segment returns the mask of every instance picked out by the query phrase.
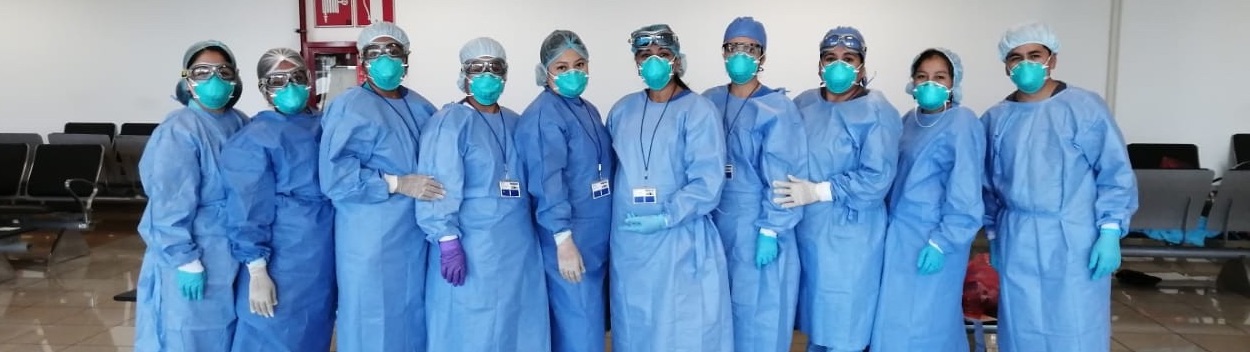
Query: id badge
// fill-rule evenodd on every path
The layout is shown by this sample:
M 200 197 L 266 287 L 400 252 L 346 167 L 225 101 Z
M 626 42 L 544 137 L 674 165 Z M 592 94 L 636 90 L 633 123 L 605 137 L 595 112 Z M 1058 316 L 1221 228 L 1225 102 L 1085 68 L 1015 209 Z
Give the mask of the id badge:
M 591 184 L 592 195 L 592 199 L 599 199 L 611 195 L 611 189 L 609 180 L 605 179 L 599 179 Z
M 657 195 L 658 193 L 656 189 L 651 187 L 639 187 L 633 189 L 633 204 L 653 204 L 657 202 Z
M 521 187 L 519 181 L 509 180 L 503 180 L 499 182 L 500 192 L 500 196 L 503 198 L 521 198 Z
M 724 167 L 724 171 L 725 179 L 731 179 L 733 178 L 734 170 L 734 165 L 732 164 L 726 164 Z

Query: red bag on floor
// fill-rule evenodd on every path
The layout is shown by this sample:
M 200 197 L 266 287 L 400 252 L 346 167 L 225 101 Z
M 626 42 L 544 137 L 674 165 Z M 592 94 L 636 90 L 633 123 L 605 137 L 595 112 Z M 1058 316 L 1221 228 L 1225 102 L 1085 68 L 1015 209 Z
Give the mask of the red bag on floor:
M 968 264 L 964 283 L 963 302 L 962 306 L 965 318 L 982 321 L 997 317 L 999 298 L 999 275 L 990 264 L 988 253 L 981 253 L 972 257 Z

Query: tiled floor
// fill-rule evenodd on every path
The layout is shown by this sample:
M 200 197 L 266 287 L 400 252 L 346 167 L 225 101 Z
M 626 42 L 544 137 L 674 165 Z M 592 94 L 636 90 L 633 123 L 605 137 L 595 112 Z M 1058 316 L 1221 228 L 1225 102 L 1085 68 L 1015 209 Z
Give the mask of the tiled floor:
M 134 233 L 135 221 L 133 211 L 122 214 L 102 214 L 103 224 L 87 236 L 93 252 L 87 257 L 51 265 L 28 261 L 15 262 L 19 278 L 0 284 L 0 351 L 41 352 L 69 351 L 74 352 L 132 351 L 134 328 L 134 304 L 112 301 L 113 294 L 133 289 L 141 260 L 144 244 Z M 1162 286 L 1188 283 L 1191 289 L 1144 289 L 1116 285 L 1113 294 L 1113 351 L 1163 352 L 1174 351 L 1250 352 L 1250 298 L 1232 294 L 1217 293 L 1210 289 L 1218 267 L 1211 263 L 1196 261 L 1173 261 L 1128 258 L 1125 267 L 1163 277 L 1166 281 Z M 26 238 L 36 244 L 35 252 L 46 251 L 50 243 L 50 236 L 34 235 Z M 803 336 L 797 336 L 794 351 L 802 351 Z

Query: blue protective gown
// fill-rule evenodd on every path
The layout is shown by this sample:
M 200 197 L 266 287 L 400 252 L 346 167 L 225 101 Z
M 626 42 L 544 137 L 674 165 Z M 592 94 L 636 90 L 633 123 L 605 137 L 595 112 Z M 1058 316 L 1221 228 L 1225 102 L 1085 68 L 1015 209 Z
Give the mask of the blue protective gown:
M 1027 351 L 1075 352 L 1106 351 L 1110 349 L 1110 278 L 1092 281 L 1089 266 L 1091 249 L 1103 224 L 1117 224 L 1125 230 L 1137 206 L 1136 181 L 1129 162 L 1123 138 L 1104 101 L 1095 93 L 1068 85 L 1049 99 L 1038 102 L 1003 101 L 988 110 L 981 119 L 987 129 L 988 161 L 986 167 L 985 227 L 998 233 L 993 244 L 1002 256 L 1000 269 L 999 348 L 1004 352 Z
M 137 286 L 135 349 L 139 351 L 229 351 L 236 322 L 234 284 L 239 265 L 231 256 L 227 234 L 225 181 L 219 169 L 221 149 L 228 139 L 246 123 L 246 116 L 234 109 L 221 114 L 210 113 L 194 103 L 169 114 L 151 136 L 139 164 L 141 179 L 149 200 L 137 230 L 147 246 Z M 201 260 L 206 276 L 203 299 L 191 302 L 183 297 L 175 278 L 178 266 Z
M 893 183 L 898 163 L 898 146 L 901 130 L 900 115 L 879 91 L 868 91 L 862 96 L 845 102 L 813 101 L 801 110 L 809 148 L 808 179 L 814 182 L 830 182 L 834 199 L 830 202 L 819 202 L 806 206 L 804 216 L 796 230 L 802 268 L 799 305 L 799 328 L 809 336 L 809 343 L 839 351 L 860 351 L 868 345 L 877 304 L 881 273 L 884 259 L 887 218 L 885 199 Z
M 971 243 L 981 227 L 983 208 L 981 190 L 985 151 L 984 129 L 977 117 L 970 109 L 956 105 L 942 112 L 926 115 L 913 110 L 903 117 L 903 131 L 900 144 L 898 171 L 889 200 L 889 224 L 885 241 L 885 262 L 871 348 L 873 352 L 910 351 L 965 352 L 969 350 L 963 317 L 962 302 L 965 275 Z M 930 244 L 930 240 L 945 254 L 942 271 L 921 276 L 917 266 L 921 250 Z
M 717 212 L 713 216 L 725 247 L 729 271 L 736 351 L 788 351 L 792 341 L 797 305 L 800 266 L 794 228 L 802 217 L 801 209 L 784 209 L 773 202 L 772 181 L 788 181 L 787 175 L 803 176 L 806 172 L 807 147 L 801 118 L 796 107 L 783 90 L 760 86 L 750 98 L 744 99 L 729 94 L 728 86 L 717 86 L 702 94 L 716 104 L 727 132 L 726 144 L 728 161 L 733 170 L 725 173 L 727 178 Z M 761 269 L 756 266 L 756 243 L 761 227 L 778 233 L 779 254 L 775 262 Z
M 594 199 L 590 185 L 598 180 L 611 178 L 615 170 L 615 157 L 611 149 L 611 138 L 595 106 L 581 98 L 564 98 L 548 89 L 539 94 L 523 114 L 516 131 L 516 143 L 528 176 L 526 187 L 534 202 L 538 237 L 542 249 L 551 313 L 553 352 L 602 352 L 605 348 L 605 294 L 612 200 L 610 194 Z M 560 275 L 553 234 L 570 229 L 586 270 L 580 283 L 570 283 Z
M 423 351 L 426 344 L 424 301 L 426 243 L 413 215 L 416 201 L 406 195 L 389 193 L 383 174 L 404 175 L 416 173 L 421 129 L 436 109 L 424 97 L 403 87 L 402 99 L 383 98 L 368 88 L 351 88 L 331 102 L 321 119 L 323 128 L 319 158 L 319 177 L 322 190 L 335 206 L 335 252 L 338 289 L 337 351 L 342 352 L 405 351 Z
M 612 350 L 618 352 L 684 351 L 693 352 L 733 351 L 733 335 L 727 264 L 720 236 L 710 215 L 718 204 L 724 181 L 723 168 L 726 162 L 724 131 L 716 106 L 704 97 L 684 90 L 665 104 L 651 101 L 645 91 L 624 96 L 609 112 L 608 124 L 619 161 L 615 182 L 610 271 Z M 631 213 L 640 216 L 662 214 L 667 216 L 668 228 L 652 234 L 643 234 L 619 230 L 626 216 Z M 633 189 L 643 187 L 656 189 L 656 203 L 633 204 Z
M 499 114 L 481 113 L 464 103 L 445 105 L 432 119 L 422 137 L 420 173 L 430 175 L 442 182 L 447 192 L 446 197 L 438 201 L 418 203 L 416 218 L 432 244 L 446 235 L 458 235 L 466 257 L 467 275 L 463 286 L 454 287 L 441 276 L 440 252 L 437 243 L 430 246 L 426 306 L 430 337 L 427 351 L 454 352 L 543 351 L 551 350 L 548 303 L 541 254 L 532 219 L 530 199 L 523 187 L 517 198 L 501 198 L 501 181 L 513 181 L 525 186 L 527 177 L 522 165 L 520 154 L 534 151 L 517 149 L 514 135 L 520 116 L 502 107 Z
M 268 274 L 275 284 L 279 305 L 275 307 L 274 317 L 268 318 L 250 312 L 249 295 L 250 274 L 245 266 L 241 267 L 236 286 L 238 320 L 233 352 L 265 351 L 288 352 L 326 350 L 329 346 L 333 328 L 336 297 L 334 266 L 333 206 L 320 192 L 317 173 L 318 147 L 321 131 L 319 112 L 287 115 L 274 111 L 266 111 L 258 114 L 226 144 L 222 152 L 222 171 L 227 187 L 229 235 L 233 257 L 244 264 L 263 258 L 267 260 Z

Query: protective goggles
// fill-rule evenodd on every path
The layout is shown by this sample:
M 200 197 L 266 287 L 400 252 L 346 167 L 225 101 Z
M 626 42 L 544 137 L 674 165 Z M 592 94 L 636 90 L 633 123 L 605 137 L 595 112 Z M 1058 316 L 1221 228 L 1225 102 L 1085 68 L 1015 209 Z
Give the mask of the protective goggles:
M 271 88 L 275 89 L 284 87 L 292 83 L 308 86 L 310 80 L 309 77 L 309 72 L 305 69 L 296 69 L 296 70 L 281 72 L 274 72 L 269 74 L 260 80 L 260 83 L 267 88 Z
M 485 73 L 491 73 L 500 76 L 506 75 L 508 68 L 506 61 L 502 58 L 490 57 L 479 57 L 479 58 L 467 60 L 462 65 L 462 69 L 465 74 L 470 76 Z
M 371 60 L 383 56 L 389 56 L 395 58 L 404 58 L 408 53 L 407 49 L 398 43 L 379 43 L 377 44 L 370 44 L 364 47 L 364 49 L 360 54 L 363 60 Z
M 630 43 L 634 50 L 637 51 L 653 45 L 668 48 L 672 48 L 678 45 L 678 39 L 674 33 L 666 31 L 642 33 L 634 35 L 630 38 Z
M 831 35 L 824 38 L 821 43 L 821 51 L 841 45 L 850 50 L 858 52 L 862 54 L 866 49 L 862 40 L 854 35 L 844 34 L 842 35 Z
M 763 48 L 760 44 L 752 43 L 734 43 L 726 43 L 722 45 L 723 53 L 730 54 L 741 52 L 757 57 L 763 54 Z
M 196 64 L 182 71 L 182 77 L 197 81 L 209 80 L 214 74 L 222 79 L 227 81 L 231 81 L 235 79 L 237 74 L 235 67 L 229 64 Z

